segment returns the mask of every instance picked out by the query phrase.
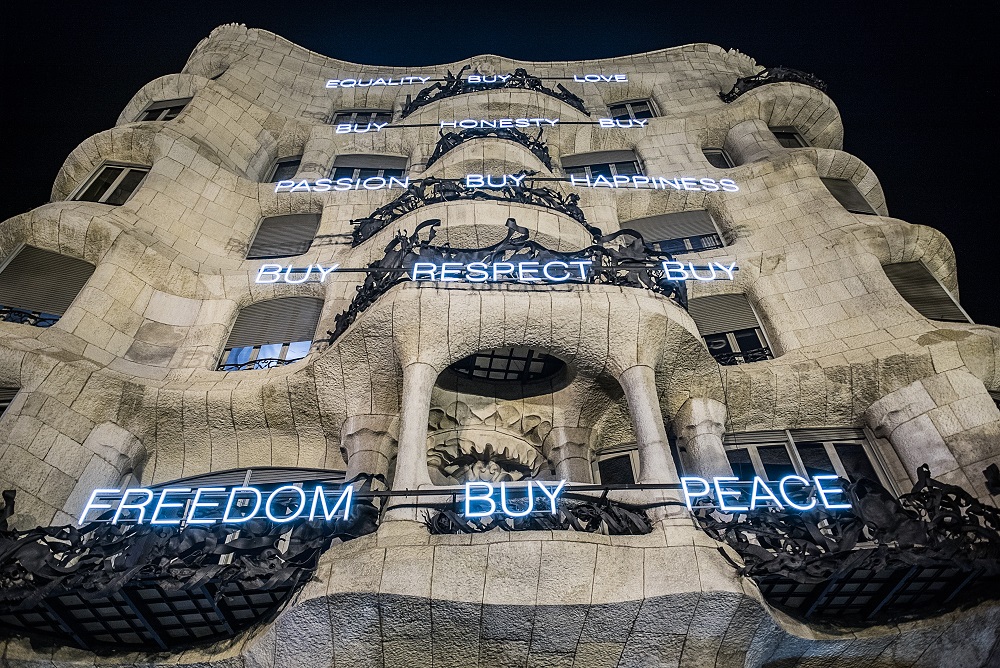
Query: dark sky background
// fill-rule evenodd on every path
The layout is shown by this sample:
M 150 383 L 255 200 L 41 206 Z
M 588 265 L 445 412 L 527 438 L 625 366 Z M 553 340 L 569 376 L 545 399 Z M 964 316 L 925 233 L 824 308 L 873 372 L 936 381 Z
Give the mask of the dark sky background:
M 559 60 L 612 57 L 702 41 L 740 50 L 764 66 L 784 65 L 810 72 L 827 82 L 846 127 L 845 150 L 863 159 L 879 176 L 892 216 L 939 229 L 949 237 L 957 254 L 962 303 L 976 322 L 1000 325 L 999 284 L 995 271 L 998 242 L 996 202 L 997 166 L 997 49 L 991 3 L 962 4 L 866 2 L 579 2 L 482 0 L 458 3 L 328 2 L 123 2 L 104 0 L 97 2 L 24 3 L 19 14 L 7 13 L 0 22 L 4 98 L 0 111 L 4 154 L 0 221 L 47 202 L 55 174 L 69 152 L 86 137 L 111 127 L 133 94 L 151 79 L 181 70 L 193 47 L 217 25 L 232 22 L 270 30 L 302 46 L 328 56 L 362 63 L 407 66 L 447 63 L 485 52 L 527 60 Z

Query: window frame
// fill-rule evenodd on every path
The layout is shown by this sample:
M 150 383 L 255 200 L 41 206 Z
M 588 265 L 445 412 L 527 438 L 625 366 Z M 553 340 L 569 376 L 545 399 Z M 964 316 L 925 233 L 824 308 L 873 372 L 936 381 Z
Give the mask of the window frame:
M 303 343 L 304 341 L 285 342 L 264 344 L 256 344 L 252 346 L 239 346 L 231 348 L 224 348 L 216 370 L 223 371 L 238 371 L 257 370 L 281 367 L 301 360 L 308 356 L 312 351 L 308 350 L 304 356 L 289 359 L 287 355 L 291 345 L 297 343 Z M 251 348 L 250 357 L 242 363 L 228 361 L 232 351 Z M 281 345 L 278 357 L 259 358 L 261 347 Z M 255 363 L 262 359 L 275 362 L 262 367 L 257 367 L 227 369 L 223 367 L 241 367 Z M 308 342 L 311 348 L 313 342 L 311 338 Z
M 745 359 L 741 361 L 735 361 L 736 357 L 744 358 L 747 353 L 754 352 L 751 350 L 741 350 L 738 341 L 735 336 L 736 333 L 751 330 L 755 332 L 759 340 L 763 342 L 768 356 L 764 359 L 754 361 L 764 361 L 775 359 L 774 351 L 766 335 L 762 326 L 758 325 L 757 327 L 703 335 L 702 338 L 709 352 L 717 362 L 724 366 L 730 366 L 751 363 Z M 730 354 L 734 355 L 734 362 L 731 364 L 722 364 L 712 352 L 707 340 L 707 336 L 719 336 L 724 334 L 731 349 Z
M 387 117 L 386 122 L 391 123 L 393 119 L 394 114 L 392 109 L 376 108 L 350 108 L 334 111 L 330 118 L 329 125 L 337 125 L 345 123 L 358 124 L 362 122 L 357 119 L 359 114 L 367 114 L 369 119 L 363 123 L 381 122 L 375 117 L 380 114 Z M 344 120 L 338 121 L 337 118 L 346 114 L 350 114 L 350 120 Z
M 798 146 L 786 146 L 782 143 L 783 148 L 791 149 L 802 148 L 809 148 L 811 145 L 802 134 L 796 126 L 772 126 L 768 125 L 768 129 L 777 141 L 781 144 L 781 138 L 778 134 L 788 135 L 798 143 Z
M 595 484 L 605 484 L 601 479 L 599 467 L 599 462 L 621 456 L 625 454 L 629 455 L 632 470 L 633 480 L 638 481 L 640 472 L 639 467 L 640 463 L 638 447 L 636 443 L 628 443 L 603 449 L 596 453 L 591 458 L 591 462 L 592 476 Z
M 614 107 L 624 106 L 628 115 L 627 120 L 636 120 L 660 117 L 659 116 L 658 110 L 651 98 L 637 98 L 618 102 L 610 103 L 607 105 L 610 118 L 617 120 L 626 120 L 625 118 L 618 118 L 615 116 Z M 651 116 L 647 117 L 637 117 L 634 112 L 631 105 L 642 103 L 648 106 Z
M 360 178 L 360 171 L 374 168 L 360 167 L 338 167 L 334 166 L 331 170 L 329 179 L 349 178 L 355 181 Z M 385 178 L 383 179 L 394 178 L 401 179 L 405 177 L 408 169 L 384 168 L 379 168 L 377 174 L 367 176 L 364 178 Z M 335 176 L 338 169 L 352 169 L 352 176 Z M 399 172 L 399 175 L 393 174 L 388 176 L 384 175 L 386 171 Z
M 165 100 L 153 101 L 146 105 L 144 109 L 140 111 L 136 122 L 148 122 L 161 121 L 166 122 L 174 119 L 184 111 L 194 97 L 187 97 Z M 153 111 L 161 111 L 158 118 L 145 118 L 146 115 Z M 178 107 L 178 111 L 171 116 L 169 111 Z
M 596 163 L 566 168 L 562 168 L 567 177 L 577 176 L 578 177 L 585 177 L 588 179 L 593 179 L 597 178 L 592 173 L 591 168 L 597 166 L 607 166 L 611 172 L 612 178 L 619 175 L 616 166 L 617 163 Z M 637 160 L 632 162 L 636 169 L 635 173 L 623 176 L 630 176 L 643 175 L 642 165 Z M 584 174 L 580 174 L 578 170 L 584 170 Z
M 143 171 L 143 177 L 136 185 L 121 204 L 108 204 L 110 206 L 121 206 L 128 202 L 140 188 L 152 169 L 151 165 L 145 165 L 115 161 L 105 161 L 95 168 L 83 183 L 74 190 L 66 200 L 107 204 L 108 198 L 132 171 Z M 109 184 L 97 200 L 81 199 L 82 196 L 107 168 L 122 168 L 123 172 Z
M 268 172 L 266 183 L 275 183 L 283 179 L 275 180 L 275 176 L 282 165 L 288 163 L 297 162 L 296 173 L 298 172 L 301 167 L 303 157 L 302 153 L 281 158 L 275 159 Z M 291 178 L 294 178 L 294 173 Z
M 716 169 L 731 169 L 736 167 L 735 162 L 726 150 L 721 147 L 703 147 L 702 152 L 709 164 Z M 725 167 L 720 167 L 712 163 L 709 157 L 709 152 L 712 152 L 723 157 L 724 161 L 728 165 Z

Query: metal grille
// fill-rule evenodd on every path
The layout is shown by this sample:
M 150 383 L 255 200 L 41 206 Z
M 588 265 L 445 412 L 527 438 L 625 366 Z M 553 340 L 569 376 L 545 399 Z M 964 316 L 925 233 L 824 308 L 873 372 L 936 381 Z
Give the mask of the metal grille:
M 267 217 L 262 220 L 247 255 L 247 259 L 266 259 L 293 256 L 305 253 L 310 247 L 320 224 L 320 214 L 307 213 Z
M 29 312 L 26 317 L 30 319 L 33 311 L 36 320 L 45 320 L 46 316 L 63 315 L 94 272 L 95 266 L 82 260 L 31 246 L 24 246 L 0 273 L 0 305 Z M 39 326 L 46 326 L 53 323 L 27 322 Z M 3 319 L 18 322 L 13 314 Z
M 912 262 L 887 264 L 882 267 L 890 281 L 903 298 L 924 317 L 935 320 L 958 322 L 970 322 L 970 320 L 945 289 L 920 261 Z
M 821 177 L 821 181 L 844 208 L 853 213 L 869 215 L 878 215 L 874 209 L 864 196 L 850 180 L 841 178 Z
M 551 377 L 565 366 L 559 359 L 531 348 L 518 347 L 492 349 L 474 354 L 455 363 L 451 368 L 460 375 L 484 380 L 528 382 Z
M 707 335 L 761 327 L 747 298 L 742 294 L 722 294 L 694 298 L 689 301 L 688 309 L 697 326 L 699 331 L 703 336 Z
M 313 340 L 323 303 L 322 299 L 307 297 L 289 297 L 259 302 L 241 310 L 225 347 L 227 349 L 268 344 Z

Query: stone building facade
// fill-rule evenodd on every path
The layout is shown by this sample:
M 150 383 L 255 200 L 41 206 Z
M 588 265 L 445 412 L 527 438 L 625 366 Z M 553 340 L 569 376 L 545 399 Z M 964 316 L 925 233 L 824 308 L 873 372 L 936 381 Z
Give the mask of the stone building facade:
M 679 476 L 774 477 L 825 471 L 853 481 L 870 476 L 895 496 L 911 490 L 921 466 L 992 508 L 999 497 L 983 471 L 1000 461 L 1000 330 L 970 322 L 958 304 L 957 268 L 949 242 L 938 229 L 891 218 L 877 177 L 860 159 L 843 151 L 843 126 L 836 106 L 812 77 L 783 70 L 764 71 L 745 55 L 703 43 L 601 61 L 522 63 L 489 54 L 447 66 L 394 68 L 352 64 L 317 55 L 265 31 L 229 24 L 197 45 L 183 71 L 146 84 L 124 108 L 116 126 L 86 140 L 68 156 L 53 185 L 50 203 L 0 224 L 0 482 L 15 491 L 10 527 L 77 525 L 94 489 L 158 488 L 209 474 L 302 481 L 302 471 L 382 475 L 389 490 L 454 490 L 467 481 L 567 480 L 569 485 L 641 485 L 610 494 L 624 504 L 648 504 L 649 531 L 633 535 L 555 529 L 433 534 L 408 495 L 385 498 L 376 531 L 323 550 L 313 577 L 269 619 L 228 639 L 157 651 L 120 645 L 111 656 L 82 639 L 44 644 L 13 633 L 0 653 L 9 666 L 117 664 L 279 666 L 540 666 L 983 665 L 998 660 L 996 602 L 859 626 L 815 622 L 774 605 L 750 577 L 742 577 L 677 499 Z M 469 261 L 500 262 L 529 257 L 527 276 L 516 262 L 480 281 L 467 268 Z M 571 277 L 572 261 L 596 245 L 589 276 Z M 437 263 L 425 280 L 414 280 L 413 257 Z M 597 274 L 597 265 L 631 258 L 636 266 Z M 685 263 L 667 276 L 660 260 Z

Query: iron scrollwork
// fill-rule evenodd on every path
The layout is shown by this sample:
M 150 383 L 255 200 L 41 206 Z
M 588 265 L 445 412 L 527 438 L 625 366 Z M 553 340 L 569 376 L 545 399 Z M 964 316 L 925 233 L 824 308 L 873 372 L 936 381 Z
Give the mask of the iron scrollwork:
M 514 142 L 524 146 L 544 164 L 551 171 L 553 168 L 548 149 L 545 143 L 541 141 L 543 129 L 539 128 L 537 136 L 533 137 L 515 128 L 465 128 L 459 131 L 446 133 L 439 131 L 441 137 L 426 164 L 428 168 L 444 155 L 463 143 L 470 140 L 491 137 Z
M 352 233 L 352 246 L 358 246 L 404 215 L 424 206 L 437 203 L 464 200 L 508 201 L 548 208 L 564 214 L 576 220 L 595 236 L 600 236 L 600 230 L 588 224 L 582 209 L 578 206 L 579 196 L 575 193 L 564 195 L 550 188 L 506 185 L 499 189 L 467 187 L 462 181 L 429 177 L 413 183 L 396 199 L 381 207 L 365 218 L 350 220 L 356 226 Z M 529 177 L 536 172 L 524 170 L 513 176 Z
M 962 488 L 933 480 L 926 465 L 918 469 L 918 478 L 912 491 L 897 498 L 877 483 L 864 478 L 854 483 L 840 480 L 852 507 L 850 511 L 815 510 L 808 512 L 771 508 L 724 516 L 712 507 L 695 508 L 695 518 L 708 534 L 732 548 L 743 562 L 730 561 L 740 574 L 752 578 L 770 603 L 799 618 L 848 625 L 867 625 L 891 620 L 931 614 L 999 595 L 1000 588 L 1000 510 L 980 502 Z
M 516 88 L 534 91 L 553 97 L 562 101 L 589 116 L 583 100 L 559 83 L 554 90 L 545 86 L 540 78 L 531 75 L 523 68 L 518 68 L 506 79 L 488 83 L 469 83 L 462 75 L 471 67 L 467 65 L 460 70 L 457 76 L 448 71 L 443 82 L 436 82 L 420 91 L 412 99 L 408 98 L 401 111 L 401 117 L 405 118 L 421 107 L 446 98 L 469 93 L 507 88 Z
M 786 67 L 779 66 L 765 69 L 755 75 L 747 77 L 739 77 L 731 90 L 727 93 L 719 93 L 720 98 L 727 104 L 733 102 L 742 95 L 758 87 L 773 83 L 788 82 L 805 84 L 826 93 L 827 84 L 812 74 Z
M 26 324 L 38 327 L 46 328 L 51 326 L 59 320 L 61 316 L 7 306 L 0 305 L 0 321 L 10 322 L 20 324 Z
M 603 236 L 597 228 L 589 228 L 595 236 L 595 243 L 585 249 L 569 252 L 554 251 L 529 238 L 529 231 L 511 218 L 506 223 L 507 231 L 505 238 L 493 245 L 476 249 L 463 249 L 432 243 L 441 220 L 431 219 L 419 224 L 412 235 L 398 233 L 387 246 L 383 257 L 369 264 L 366 277 L 348 308 L 335 318 L 335 327 L 327 341 L 331 343 L 348 329 L 358 316 L 395 285 L 410 280 L 410 272 L 415 262 L 432 262 L 439 265 L 443 262 L 473 263 L 518 262 L 587 261 L 590 269 L 586 279 L 574 279 L 570 282 L 612 285 L 643 288 L 670 298 L 683 308 L 687 309 L 687 294 L 684 280 L 668 280 L 662 268 L 662 262 L 673 260 L 673 256 L 646 244 L 640 233 L 627 229 Z

